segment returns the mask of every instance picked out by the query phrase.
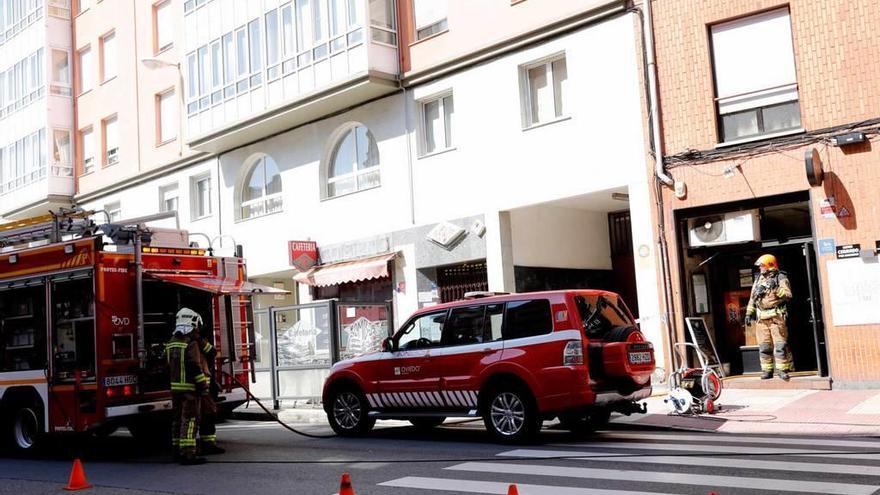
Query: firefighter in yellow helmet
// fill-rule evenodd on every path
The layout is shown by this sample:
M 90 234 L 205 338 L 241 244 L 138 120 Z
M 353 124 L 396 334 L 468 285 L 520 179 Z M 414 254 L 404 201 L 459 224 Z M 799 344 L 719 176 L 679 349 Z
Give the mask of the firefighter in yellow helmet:
M 760 274 L 753 285 L 745 320 L 747 326 L 754 322 L 756 323 L 756 333 L 759 349 L 762 372 L 762 379 L 772 379 L 774 372 L 774 367 L 780 378 L 786 381 L 790 379 L 789 373 L 793 370 L 792 354 L 788 342 L 787 305 L 793 296 L 787 274 L 780 272 L 775 256 L 766 254 L 759 257 L 755 264 L 760 268 Z
M 182 464 L 187 465 L 204 463 L 206 459 L 198 456 L 196 439 L 200 421 L 201 396 L 208 395 L 210 388 L 210 377 L 205 374 L 202 366 L 203 360 L 199 346 L 199 333 L 203 324 L 201 316 L 190 308 L 182 308 L 177 313 L 175 326 L 171 340 L 165 346 L 166 357 L 169 365 L 173 411 L 172 430 L 172 444 L 175 451 L 175 458 Z

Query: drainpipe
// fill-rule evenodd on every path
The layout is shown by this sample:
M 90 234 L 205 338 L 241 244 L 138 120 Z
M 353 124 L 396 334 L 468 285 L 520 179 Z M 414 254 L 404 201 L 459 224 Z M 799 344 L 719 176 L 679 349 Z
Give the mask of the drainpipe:
M 666 350 L 671 370 L 676 368 L 676 357 L 674 345 L 675 337 L 675 325 L 673 321 L 673 307 L 671 271 L 669 264 L 669 253 L 666 237 L 665 215 L 662 192 L 662 186 L 672 186 L 674 182 L 673 178 L 666 173 L 664 163 L 660 117 L 653 21 L 652 0 L 645 0 L 642 21 L 646 68 L 648 85 L 648 93 L 653 149 L 655 161 L 655 175 L 657 180 L 655 189 L 658 227 L 658 237 L 657 241 L 663 289 L 665 325 L 667 329 Z
M 654 42 L 652 6 L 652 0 L 645 0 L 644 7 L 643 25 L 645 44 L 649 93 L 650 116 L 652 131 L 653 150 L 655 157 L 655 175 L 665 186 L 672 186 L 674 181 L 665 171 L 662 147 L 662 137 L 661 133 L 657 77 L 656 72 L 656 58 Z

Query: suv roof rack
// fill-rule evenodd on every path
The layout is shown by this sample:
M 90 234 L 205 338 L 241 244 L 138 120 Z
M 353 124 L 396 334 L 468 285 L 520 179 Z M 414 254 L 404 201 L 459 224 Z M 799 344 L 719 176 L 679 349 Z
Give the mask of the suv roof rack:
M 467 300 L 472 299 L 477 299 L 495 296 L 505 295 L 509 295 L 509 292 L 503 292 L 481 291 L 472 291 L 464 293 L 463 299 Z

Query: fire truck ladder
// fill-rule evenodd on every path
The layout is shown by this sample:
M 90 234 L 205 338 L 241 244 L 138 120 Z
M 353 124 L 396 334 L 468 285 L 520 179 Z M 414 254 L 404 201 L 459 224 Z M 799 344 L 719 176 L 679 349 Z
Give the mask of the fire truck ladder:
M 95 212 L 78 209 L 63 209 L 44 215 L 11 222 L 0 226 L 0 248 L 45 240 L 51 243 L 61 241 L 65 236 L 81 237 L 91 235 L 95 232 L 96 226 L 90 217 Z

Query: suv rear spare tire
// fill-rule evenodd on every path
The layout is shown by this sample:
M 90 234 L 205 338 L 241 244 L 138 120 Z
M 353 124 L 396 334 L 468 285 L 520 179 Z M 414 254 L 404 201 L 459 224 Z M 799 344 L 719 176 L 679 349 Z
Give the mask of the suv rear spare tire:
M 345 386 L 335 389 L 330 395 L 329 406 L 327 410 L 328 421 L 331 427 L 337 435 L 347 437 L 363 436 L 371 430 L 375 423 L 375 419 L 368 416 L 368 404 L 363 394 L 354 387 Z

